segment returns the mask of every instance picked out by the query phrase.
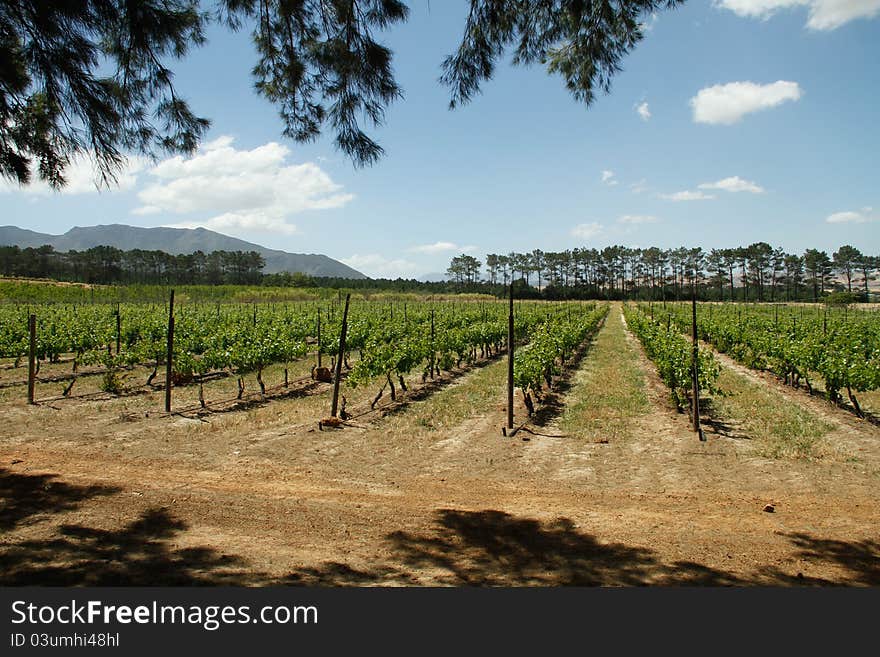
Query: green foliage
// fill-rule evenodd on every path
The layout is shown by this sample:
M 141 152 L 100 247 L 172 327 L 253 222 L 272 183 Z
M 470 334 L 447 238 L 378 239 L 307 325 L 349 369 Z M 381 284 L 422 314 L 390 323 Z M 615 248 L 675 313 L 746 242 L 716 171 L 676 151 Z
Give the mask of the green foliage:
M 205 31 L 213 19 L 234 30 L 249 27 L 258 56 L 253 71 L 256 91 L 277 107 L 287 137 L 303 143 L 315 140 L 327 125 L 333 130 L 335 145 L 359 166 L 372 164 L 384 150 L 362 130 L 362 124 L 382 126 L 388 106 L 403 94 L 392 71 L 392 51 L 374 38 L 374 33 L 406 20 L 410 9 L 400 0 L 223 0 L 214 4 L 197 0 L 164 0 L 65 2 L 8 0 L 0 5 L 0 88 L 4 89 L 0 110 L 0 174 L 26 184 L 35 163 L 40 177 L 56 187 L 64 186 L 64 169 L 77 156 L 88 151 L 97 163 L 105 184 L 121 169 L 125 153 L 194 152 L 210 121 L 195 115 L 172 82 L 174 74 L 167 64 L 205 42 Z M 443 63 L 442 81 L 451 87 L 452 106 L 468 101 L 492 75 L 495 63 L 512 46 L 514 64 L 545 63 L 550 73 L 559 73 L 575 99 L 590 105 L 598 88 L 607 92 L 623 58 L 643 37 L 642 21 L 653 13 L 679 4 L 679 0 L 637 0 L 615 3 L 471 0 L 463 38 L 456 52 Z
M 446 370 L 500 352 L 507 338 L 507 302 L 473 300 L 464 302 L 402 303 L 353 301 L 350 311 L 346 351 L 360 354 L 347 378 L 351 386 L 366 383 L 378 377 L 403 375 L 421 367 L 427 377 L 438 368 Z M 224 369 L 239 374 L 261 371 L 270 364 L 289 362 L 303 357 L 317 340 L 317 317 L 321 316 L 321 341 L 315 347 L 328 357 L 337 357 L 342 310 L 337 302 L 238 304 L 202 304 L 184 300 L 186 295 L 176 296 L 173 375 L 180 380 L 192 380 L 193 376 Z M 99 364 L 111 370 L 134 365 L 159 366 L 166 359 L 168 318 L 166 304 L 123 304 L 119 305 L 120 320 L 119 349 L 116 353 L 116 305 L 100 304 L 0 305 L 0 358 L 22 358 L 28 351 L 27 317 L 32 311 L 37 317 L 37 357 L 41 360 L 56 360 L 62 355 L 73 354 L 79 364 Z M 560 313 L 563 306 L 517 301 L 515 339 L 523 342 L 535 326 Z M 593 306 L 573 305 L 570 316 L 580 318 L 579 312 Z M 116 388 L 116 380 L 108 375 L 107 388 Z
M 350 0 L 346 1 L 310 0 L 291 2 L 280 0 L 226 0 L 220 3 L 228 23 L 237 27 L 244 20 L 256 23 L 253 38 L 260 58 L 254 71 L 256 91 L 276 105 L 284 124 L 284 135 L 301 142 L 311 141 L 319 137 L 323 123 L 329 123 L 336 132 L 335 145 L 358 165 L 372 164 L 382 155 L 383 149 L 362 131 L 359 121 L 363 116 L 373 127 L 383 124 L 386 107 L 403 94 L 391 70 L 392 51 L 373 39 L 373 32 L 406 20 L 409 9 L 399 0 Z
M 203 43 L 206 17 L 196 0 L 168 0 L 65 2 L 7 0 L 0 4 L 0 86 L 4 91 L 0 109 L 0 174 L 24 184 L 30 182 L 32 168 L 54 188 L 65 185 L 64 169 L 78 153 L 90 152 L 105 182 L 111 181 L 124 163 L 125 153 L 193 152 L 210 123 L 194 115 L 172 85 L 173 74 L 162 61 L 184 57 L 191 47 Z
M 798 385 L 802 382 L 811 388 L 811 378 L 818 376 L 823 380 L 827 394 L 837 400 L 844 389 L 853 397 L 853 392 L 880 389 L 880 322 L 876 313 L 818 307 L 814 309 L 741 306 L 712 306 L 701 310 L 698 316 L 698 335 L 718 349 L 750 368 L 770 371 L 792 385 Z M 690 307 L 669 304 L 665 311 L 655 308 L 655 312 L 679 330 L 690 330 Z
M 840 291 L 836 291 L 826 295 L 822 300 L 826 305 L 840 307 L 846 306 L 863 301 L 863 296 L 857 293 Z
M 10 303 L 27 304 L 61 304 L 82 306 L 95 304 L 136 303 L 152 303 L 163 304 L 168 298 L 170 285 L 60 285 L 47 281 L 0 280 L 0 300 Z M 240 285 L 181 285 L 174 287 L 178 300 L 184 302 L 229 304 L 258 302 L 262 303 L 295 301 L 336 300 L 338 295 L 336 290 L 328 289 L 275 288 Z
M 628 326 L 639 339 L 644 347 L 647 355 L 655 364 L 661 378 L 671 391 L 673 399 L 681 409 L 688 403 L 688 391 L 692 388 L 693 346 L 680 331 L 678 326 L 665 324 L 660 321 L 653 320 L 641 310 L 635 307 L 625 306 L 624 315 Z M 699 389 L 711 393 L 716 391 L 716 382 L 720 373 L 720 367 L 709 350 L 699 349 L 697 359 L 697 377 Z
M 118 372 L 114 370 L 108 370 L 103 374 L 100 388 L 104 391 L 113 394 L 120 394 L 123 390 L 122 378 Z
M 365 312 L 362 305 L 356 317 L 350 322 L 347 345 L 350 350 L 359 350 L 360 358 L 348 376 L 349 385 L 354 386 L 368 382 L 379 377 L 404 375 L 419 367 L 423 368 L 424 376 L 430 376 L 434 368 L 449 370 L 458 365 L 474 362 L 477 358 L 498 352 L 507 339 L 507 303 L 488 302 L 456 304 L 423 304 L 411 306 L 406 316 L 401 316 L 400 309 L 391 317 L 392 306 L 365 305 L 373 310 Z M 544 319 L 547 306 L 518 302 L 514 330 L 517 341 L 524 339 L 531 327 Z M 338 345 L 338 335 L 330 333 L 327 340 L 330 355 L 334 355 Z
M 676 6 L 679 0 L 634 0 L 620 3 L 532 1 L 499 2 L 495 0 L 471 0 L 464 36 L 457 52 L 444 60 L 442 81 L 452 89 L 451 108 L 467 102 L 480 91 L 481 84 L 492 77 L 496 62 L 503 57 L 508 47 L 513 49 L 512 62 L 519 65 L 542 64 L 547 66 L 548 72 L 561 75 L 568 89 L 577 100 L 589 105 L 593 101 L 597 87 L 608 93 L 612 77 L 620 70 L 620 61 L 643 37 L 641 21 L 655 12 Z
M 171 254 L 158 250 L 147 251 L 139 249 L 123 250 L 108 246 L 97 246 L 81 251 L 56 252 L 49 244 L 36 248 L 20 248 L 16 246 L 0 246 L 0 274 L 5 275 L 102 284 L 126 283 L 149 284 L 260 284 L 265 260 L 257 251 L 214 251 L 207 254 L 199 251 L 189 254 Z
M 461 283 L 472 284 L 477 282 L 481 266 L 480 260 L 472 256 L 466 254 L 462 254 L 452 258 L 450 265 L 447 269 L 446 275 L 456 283 Z
M 587 306 L 578 305 L 565 307 L 532 329 L 528 336 L 528 345 L 524 348 L 516 351 L 514 361 L 514 385 L 520 388 L 525 393 L 533 393 L 540 399 L 545 383 L 549 385 L 553 376 L 559 374 L 566 358 L 572 356 L 577 347 L 596 331 L 608 312 L 608 305 L 603 305 L 598 308 L 591 304 Z

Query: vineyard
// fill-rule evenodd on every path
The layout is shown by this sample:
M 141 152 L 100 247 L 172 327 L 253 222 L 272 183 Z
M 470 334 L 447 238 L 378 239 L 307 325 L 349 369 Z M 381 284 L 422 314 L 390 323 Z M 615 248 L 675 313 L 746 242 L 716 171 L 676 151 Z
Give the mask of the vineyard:
M 4 584 L 504 584 L 877 584 L 880 471 L 880 316 L 875 311 L 800 305 L 580 302 L 469 299 L 348 302 L 342 297 L 248 303 L 181 298 L 176 301 L 0 304 L 0 402 L 8 419 L 0 435 L 1 520 L 8 533 L 0 547 Z
M 862 312 L 843 309 L 830 312 L 822 308 L 813 309 L 777 307 L 753 308 L 746 306 L 709 304 L 699 316 L 697 327 L 698 337 L 749 368 L 771 372 L 793 387 L 805 386 L 811 393 L 818 383 L 832 401 L 842 401 L 841 392 L 845 390 L 855 411 L 861 418 L 864 414 L 855 393 L 872 392 L 880 389 L 880 316 L 875 312 Z M 682 306 L 671 306 L 649 309 L 655 314 L 655 323 L 681 331 L 690 331 L 691 321 L 689 310 Z M 643 304 L 640 314 L 648 310 Z
M 676 405 L 680 408 L 692 402 L 688 397 L 688 388 L 692 386 L 692 373 L 694 366 L 692 355 L 693 349 L 681 332 L 650 317 L 639 309 L 625 308 L 624 315 L 628 325 L 644 346 L 647 356 L 655 363 L 660 377 L 670 390 Z M 715 383 L 720 373 L 719 368 L 712 355 L 708 350 L 698 348 L 696 362 L 698 389 L 713 393 L 716 389 Z
M 168 305 L 0 306 L 0 357 L 8 362 L 6 368 L 16 373 L 30 354 L 29 315 L 34 317 L 34 383 L 65 383 L 60 396 L 68 398 L 77 379 L 100 375 L 104 392 L 120 394 L 152 386 L 167 387 L 159 369 L 169 373 L 172 386 L 198 385 L 201 408 L 208 408 L 203 381 L 232 375 L 237 381 L 237 399 L 243 399 L 247 377 L 252 375 L 262 397 L 268 393 L 263 373 L 274 365 L 283 368 L 283 389 L 291 385 L 289 374 L 292 363 L 304 364 L 307 355 L 313 364 L 309 379 L 327 381 L 339 357 L 349 389 L 381 382 L 379 393 L 371 405 L 372 410 L 387 387 L 392 401 L 397 399 L 396 385 L 407 392 L 405 377 L 416 371 L 422 382 L 496 356 L 507 350 L 509 310 L 504 303 L 453 304 L 354 304 L 348 317 L 345 347 L 340 354 L 340 337 L 344 313 L 338 304 L 310 304 L 184 305 L 169 309 Z M 532 394 L 540 398 L 543 386 L 549 389 L 566 361 L 596 328 L 607 312 L 607 305 L 518 303 L 513 318 L 513 341 L 527 346 L 515 359 L 514 380 L 521 389 L 530 415 L 534 408 Z M 120 375 L 138 368 L 149 372 L 141 385 L 122 386 Z M 171 316 L 174 324 L 173 340 L 169 341 Z M 50 368 L 55 375 L 39 377 Z M 25 381 L 5 381 L 7 387 Z M 67 367 L 67 375 L 56 373 Z

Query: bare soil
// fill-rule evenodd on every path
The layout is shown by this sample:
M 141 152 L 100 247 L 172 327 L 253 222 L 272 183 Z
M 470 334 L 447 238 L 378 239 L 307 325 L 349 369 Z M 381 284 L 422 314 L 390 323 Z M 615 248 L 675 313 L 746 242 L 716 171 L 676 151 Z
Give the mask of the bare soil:
M 329 385 L 303 396 L 282 398 L 200 417 L 151 413 L 161 407 L 162 391 L 150 390 L 136 396 L 74 399 L 28 407 L 21 391 L 5 390 L 0 398 L 0 584 L 109 585 L 317 584 L 322 585 L 880 585 L 880 429 L 831 406 L 819 409 L 835 427 L 829 435 L 842 449 L 822 459 L 766 458 L 755 447 L 763 437 L 748 434 L 742 417 L 718 418 L 717 427 L 737 425 L 735 433 L 709 427 L 707 443 L 698 442 L 685 415 L 677 413 L 637 341 L 625 331 L 618 303 L 558 401 L 561 411 L 511 438 L 503 438 L 506 363 L 501 359 L 462 374 L 392 412 L 363 417 L 342 429 L 318 431 L 317 422 L 329 410 Z M 590 402 L 577 396 L 598 382 L 645 396 L 634 409 L 581 432 L 570 430 L 579 415 L 590 417 Z M 614 348 L 639 376 L 614 377 L 615 359 L 600 350 Z M 370 402 L 377 389 L 345 391 L 354 406 Z M 794 394 L 785 403 L 811 405 L 814 400 Z M 596 415 L 608 413 L 597 400 Z M 517 419 L 526 417 L 517 401 Z

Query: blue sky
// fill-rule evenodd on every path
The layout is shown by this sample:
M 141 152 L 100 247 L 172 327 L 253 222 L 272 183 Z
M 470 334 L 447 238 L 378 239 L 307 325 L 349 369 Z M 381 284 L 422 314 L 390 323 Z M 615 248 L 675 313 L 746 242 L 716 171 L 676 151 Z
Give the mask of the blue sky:
M 872 255 L 880 252 L 880 133 L 875 126 L 880 115 L 880 0 L 742 0 L 696 1 L 647 19 L 647 37 L 625 61 L 610 93 L 587 108 L 573 100 L 560 80 L 541 69 L 503 66 L 471 104 L 449 112 L 447 90 L 437 82 L 443 58 L 455 49 L 467 10 L 462 0 L 412 0 L 410 20 L 383 35 L 395 54 L 395 71 L 406 97 L 391 107 L 386 126 L 371 133 L 388 152 L 376 166 L 358 170 L 324 138 L 306 146 L 283 139 L 275 109 L 253 93 L 250 70 L 256 58 L 248 34 L 211 30 L 209 44 L 174 66 L 177 86 L 196 112 L 214 121 L 208 138 L 197 156 L 163 161 L 157 167 L 134 159 L 115 190 L 95 192 L 87 162 L 71 173 L 71 186 L 60 195 L 37 185 L 26 189 L 0 182 L 1 222 L 50 233 L 96 224 L 204 226 L 263 245 L 293 252 L 324 253 L 373 276 L 415 276 L 445 270 L 451 257 L 465 251 L 474 255 L 606 245 L 731 247 L 762 240 L 795 253 L 814 246 L 831 252 L 847 242 Z

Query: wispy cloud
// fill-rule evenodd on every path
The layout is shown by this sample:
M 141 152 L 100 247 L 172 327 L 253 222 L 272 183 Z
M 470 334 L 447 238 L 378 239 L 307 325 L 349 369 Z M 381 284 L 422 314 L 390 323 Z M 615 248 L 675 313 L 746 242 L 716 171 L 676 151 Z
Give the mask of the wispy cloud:
M 614 186 L 618 184 L 618 182 L 615 178 L 614 172 L 610 170 L 603 170 L 601 173 L 601 181 L 604 185 L 609 186 Z
M 651 215 L 622 215 L 617 220 L 618 223 L 631 225 L 655 223 L 659 222 L 658 217 Z
M 694 191 L 687 190 L 669 194 L 661 194 L 660 198 L 667 200 L 678 202 L 689 201 L 707 200 L 714 199 L 715 195 L 710 195 L 700 191 Z
M 422 269 L 417 263 L 401 258 L 387 258 L 379 254 L 355 254 L 347 258 L 340 259 L 343 263 L 373 278 L 413 278 L 423 273 Z
M 136 186 L 138 174 L 142 173 L 149 165 L 149 159 L 141 157 L 129 157 L 122 168 L 116 175 L 116 180 L 105 183 L 101 178 L 98 168 L 87 156 L 81 156 L 73 159 L 63 172 L 67 184 L 59 190 L 54 190 L 45 182 L 40 180 L 35 166 L 32 171 L 31 183 L 23 186 L 0 176 L 0 193 L 18 193 L 33 197 L 42 197 L 54 195 L 78 195 L 131 190 Z
M 772 108 L 788 101 L 796 101 L 802 97 L 803 93 L 797 82 L 781 81 L 763 85 L 750 82 L 735 82 L 703 88 L 689 101 L 693 111 L 693 121 L 699 123 L 722 125 L 730 125 L 738 122 L 747 114 Z
M 224 213 L 203 221 L 185 221 L 162 224 L 167 227 L 180 228 L 205 228 L 223 233 L 231 233 L 248 234 L 252 232 L 275 233 L 282 235 L 292 235 L 298 232 L 297 225 L 287 222 L 283 217 L 269 215 L 258 211 L 256 212 L 236 212 Z
M 642 102 L 636 106 L 635 111 L 640 117 L 643 121 L 648 121 L 652 115 L 650 111 L 649 106 L 647 102 Z
M 589 240 L 599 235 L 603 232 L 603 226 L 595 221 L 590 223 L 585 223 L 579 224 L 572 228 L 571 233 L 572 236 L 583 240 Z
M 647 185 L 647 180 L 643 178 L 643 179 L 631 184 L 630 187 L 631 191 L 636 194 L 641 194 L 650 189 Z
M 873 208 L 869 207 L 865 207 L 860 211 L 846 211 L 834 213 L 827 217 L 825 221 L 832 224 L 847 223 L 867 223 L 877 221 L 880 217 L 873 212 Z
M 650 33 L 654 28 L 659 19 L 658 13 L 652 13 L 649 18 L 645 21 L 640 23 L 639 26 L 644 33 Z
M 781 10 L 797 7 L 808 7 L 808 18 L 807 27 L 812 30 L 821 31 L 833 30 L 853 20 L 872 18 L 880 13 L 880 0 L 717 0 L 715 5 L 730 10 L 739 16 L 766 20 Z
M 757 194 L 764 193 L 765 190 L 754 182 L 742 179 L 738 176 L 734 176 L 710 183 L 703 183 L 697 186 L 699 189 L 720 190 L 730 192 L 747 192 Z
M 419 245 L 411 247 L 408 251 L 425 254 L 432 254 L 448 252 L 469 253 L 477 250 L 477 247 L 472 245 L 460 246 L 455 243 L 446 241 L 439 241 L 432 244 Z

